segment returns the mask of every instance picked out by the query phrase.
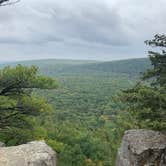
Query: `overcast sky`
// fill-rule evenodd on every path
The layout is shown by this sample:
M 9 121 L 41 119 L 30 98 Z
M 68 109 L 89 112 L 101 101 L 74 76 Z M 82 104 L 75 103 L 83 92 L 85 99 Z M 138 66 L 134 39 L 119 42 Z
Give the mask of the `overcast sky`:
M 166 0 L 22 0 L 21 2 L 15 5 L 0 8 L 0 61 L 8 61 L 30 59 L 57 58 L 66 59 L 86 59 L 109 60 L 144 57 L 147 56 L 147 51 L 149 48 L 144 46 L 144 40 L 152 38 L 155 33 L 166 33 Z

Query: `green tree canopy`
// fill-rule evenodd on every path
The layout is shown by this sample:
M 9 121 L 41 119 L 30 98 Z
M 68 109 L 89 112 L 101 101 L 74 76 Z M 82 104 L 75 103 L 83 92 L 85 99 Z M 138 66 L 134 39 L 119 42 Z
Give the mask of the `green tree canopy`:
M 166 87 L 166 50 L 164 50 L 166 47 L 166 36 L 164 35 L 160 35 L 156 34 L 153 40 L 149 40 L 145 41 L 146 44 L 155 47 L 160 47 L 160 49 L 162 49 L 161 53 L 159 52 L 149 51 L 149 56 L 151 63 L 153 66 L 153 68 L 148 70 L 144 73 L 143 78 L 143 80 L 151 79 L 153 80 L 152 83 L 153 86 L 157 86 Z
M 8 129 L 12 127 L 20 128 L 31 127 L 29 117 L 38 115 L 39 113 L 51 109 L 51 107 L 46 103 L 44 99 L 40 99 L 32 95 L 33 90 L 36 89 L 54 89 L 58 87 L 57 83 L 54 79 L 47 77 L 42 76 L 38 74 L 38 70 L 35 66 L 27 67 L 20 65 L 15 66 L 17 67 L 5 67 L 4 69 L 0 70 L 0 130 Z
M 162 52 L 159 52 L 149 51 L 149 56 L 152 66 L 152 68 L 143 73 L 142 80 L 142 82 L 137 84 L 134 88 L 125 91 L 123 95 L 122 94 L 122 99 L 127 105 L 127 109 L 132 113 L 136 120 L 139 127 L 149 128 L 153 129 L 162 130 L 166 130 L 166 52 L 164 49 L 166 46 L 166 36 L 164 35 L 155 35 L 154 39 L 146 41 L 145 43 L 151 46 L 156 47 L 160 47 L 161 51 Z

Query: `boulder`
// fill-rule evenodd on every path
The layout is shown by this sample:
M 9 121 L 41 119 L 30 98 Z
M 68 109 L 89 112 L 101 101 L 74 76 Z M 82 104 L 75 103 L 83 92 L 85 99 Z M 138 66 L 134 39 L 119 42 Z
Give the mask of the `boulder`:
M 163 134 L 159 132 L 150 130 L 145 130 L 141 129 L 143 130 L 129 130 L 125 132 L 120 149 L 119 148 L 116 164 L 116 166 L 166 166 L 166 135 Z
M 5 147 L 5 144 L 2 142 L 0 142 L 0 147 Z
M 17 146 L 9 147 L 1 147 L 0 150 L 0 166 L 56 166 L 56 155 L 54 151 L 43 141 L 36 141 Z

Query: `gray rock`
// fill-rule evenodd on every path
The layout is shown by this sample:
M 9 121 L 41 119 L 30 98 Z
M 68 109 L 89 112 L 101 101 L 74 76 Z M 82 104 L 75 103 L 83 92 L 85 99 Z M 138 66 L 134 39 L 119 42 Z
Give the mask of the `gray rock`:
M 0 147 L 5 147 L 5 144 L 2 142 L 0 142 Z
M 56 155 L 54 151 L 47 145 L 46 145 L 44 141 L 36 141 L 17 146 L 9 147 L 4 147 L 0 148 L 0 166 L 56 166 Z
M 143 130 L 130 130 L 126 131 L 120 148 L 118 152 L 116 164 L 116 166 L 166 166 L 166 136 L 159 132 L 154 131 L 150 130 L 145 130 L 141 129 Z

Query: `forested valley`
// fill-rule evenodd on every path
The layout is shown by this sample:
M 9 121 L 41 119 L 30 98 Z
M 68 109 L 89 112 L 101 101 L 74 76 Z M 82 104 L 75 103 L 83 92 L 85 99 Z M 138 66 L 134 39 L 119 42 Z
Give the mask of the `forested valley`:
M 35 127 L 32 130 L 28 129 L 13 129 L 1 135 L 1 140 L 9 145 L 21 144 L 34 139 L 45 139 L 49 145 L 51 145 L 58 154 L 59 161 L 59 165 L 66 166 L 96 165 L 112 165 L 115 160 L 118 146 L 119 146 L 124 130 L 132 127 L 133 123 L 131 117 L 127 114 L 120 111 L 123 105 L 116 103 L 116 96 L 121 90 L 129 88 L 133 86 L 139 77 L 139 73 L 149 66 L 147 59 L 140 59 L 136 60 L 131 60 L 111 62 L 104 62 L 70 61 L 56 60 L 21 62 L 24 65 L 30 66 L 35 65 L 39 67 L 39 72 L 56 79 L 59 85 L 59 88 L 54 90 L 35 90 L 33 94 L 46 99 L 50 105 L 51 104 L 53 108 L 49 113 L 43 113 L 33 121 Z M 145 64 L 143 69 L 138 66 Z
M 61 1 L 52 0 L 46 1 L 0 0 L 0 49 L 1 55 L 0 68 L 0 165 L 6 166 L 41 165 L 76 166 L 95 166 L 136 165 L 159 165 L 164 166 L 166 162 L 166 148 L 165 144 L 166 126 L 166 59 L 165 8 L 166 4 L 164 0 L 152 1 L 122 1 L 118 0 L 106 1 L 65 0 Z M 146 59 L 142 40 L 149 50 Z M 145 40 L 158 32 L 165 32 L 156 35 L 151 39 Z M 131 129 L 149 129 L 147 130 L 129 130 Z M 155 139 L 150 140 L 153 134 Z
M 1 90 L 0 97 L 0 107 L 1 111 L 0 118 L 1 128 L 0 141 L 5 142 L 8 146 L 21 144 L 34 140 L 44 140 L 58 153 L 58 166 L 114 166 L 118 148 L 125 130 L 132 128 L 147 128 L 165 131 L 166 127 L 165 116 L 165 106 L 166 100 L 165 91 L 166 65 L 165 67 L 166 58 L 164 50 L 161 54 L 149 51 L 150 59 L 136 59 L 107 62 L 91 61 L 55 60 L 46 60 L 26 61 L 15 63 L 8 64 L 11 67 L 5 67 L 7 64 L 1 64 L 0 83 Z M 162 35 L 157 35 L 154 40 L 147 41 L 147 44 L 152 45 L 165 47 L 165 39 Z

